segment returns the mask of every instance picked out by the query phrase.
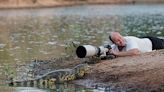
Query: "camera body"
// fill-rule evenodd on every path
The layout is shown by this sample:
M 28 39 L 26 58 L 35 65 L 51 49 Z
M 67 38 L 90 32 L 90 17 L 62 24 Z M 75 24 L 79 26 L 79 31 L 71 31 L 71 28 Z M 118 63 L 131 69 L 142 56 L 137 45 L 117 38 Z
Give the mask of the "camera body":
M 80 58 L 90 57 L 95 56 L 103 58 L 108 56 L 110 54 L 109 51 L 111 48 L 111 46 L 107 44 L 107 45 L 97 47 L 92 45 L 83 45 L 79 46 L 76 50 L 76 55 Z

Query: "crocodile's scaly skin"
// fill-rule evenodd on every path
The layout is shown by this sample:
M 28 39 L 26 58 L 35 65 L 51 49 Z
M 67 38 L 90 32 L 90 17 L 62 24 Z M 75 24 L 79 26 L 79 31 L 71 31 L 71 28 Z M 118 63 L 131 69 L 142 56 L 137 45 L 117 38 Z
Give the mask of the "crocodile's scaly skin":
M 11 79 L 11 83 L 10 81 L 9 86 L 48 86 L 46 87 L 54 85 L 56 83 L 61 83 L 77 79 L 78 78 L 82 78 L 84 75 L 88 70 L 88 65 L 86 64 L 80 64 L 76 66 L 72 69 L 63 69 L 55 70 L 45 74 L 38 78 L 32 80 L 16 81 L 12 81 Z

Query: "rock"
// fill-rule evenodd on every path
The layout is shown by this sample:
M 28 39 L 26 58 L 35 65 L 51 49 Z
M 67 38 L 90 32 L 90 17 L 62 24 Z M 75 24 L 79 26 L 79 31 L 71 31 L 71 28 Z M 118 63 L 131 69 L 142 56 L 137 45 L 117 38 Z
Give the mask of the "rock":
M 89 85 L 95 85 L 94 88 L 104 88 L 104 90 L 110 90 L 110 91 L 114 90 L 114 92 L 120 91 L 123 92 L 162 92 L 164 89 L 164 80 L 164 50 L 160 50 L 158 51 L 154 51 L 147 53 L 142 54 L 137 56 L 127 57 L 120 57 L 115 59 L 109 60 L 105 60 L 96 64 L 92 65 L 91 71 L 87 75 L 83 81 L 90 80 L 92 81 L 92 84 Z M 102 85 L 102 84 L 106 86 L 105 87 L 103 86 Z M 78 83 L 77 80 L 76 83 Z M 82 84 L 82 85 L 86 86 L 83 84 Z

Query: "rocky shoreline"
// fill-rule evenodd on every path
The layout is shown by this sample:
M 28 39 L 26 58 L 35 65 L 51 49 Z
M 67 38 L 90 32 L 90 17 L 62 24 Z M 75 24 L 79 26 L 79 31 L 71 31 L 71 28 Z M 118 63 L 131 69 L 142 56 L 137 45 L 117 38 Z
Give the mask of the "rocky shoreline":
M 119 91 L 132 92 L 163 92 L 164 90 L 164 65 L 164 50 L 158 50 L 160 51 L 155 51 L 136 56 L 130 57 L 122 57 L 111 60 L 106 60 L 96 64 L 91 65 L 91 69 L 90 73 L 87 74 L 84 79 L 76 80 L 75 79 L 74 83 L 77 84 L 89 87 L 100 90 L 108 91 L 121 92 Z
M 84 86 L 90 88 L 94 90 L 102 91 L 123 92 L 163 92 L 164 90 L 164 62 L 164 49 L 160 50 L 142 54 L 137 56 L 127 57 L 119 57 L 114 59 L 108 60 L 103 60 L 93 63 L 89 64 L 90 68 L 89 72 L 86 74 L 84 78 L 76 80 L 70 82 L 75 84 Z M 38 60 L 33 61 L 32 66 L 30 64 L 29 66 L 34 68 L 26 68 L 25 70 L 31 70 L 29 69 L 36 70 L 31 74 L 35 73 L 38 75 L 43 74 L 51 70 L 57 69 L 57 67 L 62 68 L 68 68 L 72 67 L 81 63 L 85 63 L 86 60 L 88 64 L 91 60 L 89 62 L 88 59 L 80 60 L 75 60 L 70 59 L 69 61 L 74 61 L 69 63 L 67 59 L 52 59 L 47 61 L 45 60 Z M 29 73 L 29 71 L 25 72 L 25 71 L 18 71 L 18 77 L 15 78 L 22 79 L 24 78 L 19 76 L 23 76 L 23 72 L 25 76 L 29 78 L 32 76 L 29 76 L 25 75 Z M 19 70 L 23 70 L 25 69 L 17 69 Z

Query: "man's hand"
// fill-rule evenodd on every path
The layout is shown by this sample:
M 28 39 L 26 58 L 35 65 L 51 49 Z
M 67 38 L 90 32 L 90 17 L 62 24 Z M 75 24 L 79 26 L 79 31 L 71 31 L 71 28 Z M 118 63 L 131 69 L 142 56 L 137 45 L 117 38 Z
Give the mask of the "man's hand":
M 111 53 L 117 56 L 131 56 L 140 54 L 140 51 L 137 49 L 133 49 L 126 51 L 120 51 L 122 52 L 115 51 L 111 49 L 110 52 Z

